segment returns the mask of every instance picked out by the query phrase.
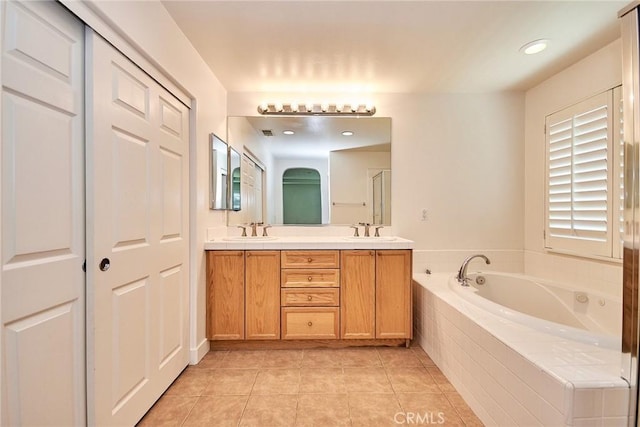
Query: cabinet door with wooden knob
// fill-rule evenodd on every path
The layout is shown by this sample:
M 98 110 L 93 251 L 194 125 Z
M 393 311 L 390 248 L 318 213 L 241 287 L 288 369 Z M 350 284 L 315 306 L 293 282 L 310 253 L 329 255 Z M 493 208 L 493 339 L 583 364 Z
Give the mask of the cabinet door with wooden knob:
M 341 255 L 341 339 L 375 339 L 375 266 L 376 260 L 374 255 L 375 251 L 365 250 L 342 250 Z
M 214 340 L 237 340 L 244 339 L 245 335 L 244 311 L 245 297 L 244 288 L 245 260 L 243 251 L 207 251 L 207 321 L 206 326 L 207 338 Z
M 280 312 L 279 308 L 280 298 L 280 251 L 246 251 L 246 288 L 245 307 L 246 339 L 255 339 L 260 340 L 280 338 Z
M 412 298 L 411 285 L 412 257 L 411 250 L 381 250 L 377 252 L 376 267 L 376 339 L 390 339 L 403 338 L 408 339 L 412 338 Z

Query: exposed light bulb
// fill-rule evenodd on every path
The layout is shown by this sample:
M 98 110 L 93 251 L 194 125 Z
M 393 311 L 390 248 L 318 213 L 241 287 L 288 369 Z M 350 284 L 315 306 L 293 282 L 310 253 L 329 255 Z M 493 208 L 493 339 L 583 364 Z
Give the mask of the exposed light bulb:
M 292 112 L 298 112 L 299 108 L 299 105 L 296 103 L 292 103 L 290 107 Z

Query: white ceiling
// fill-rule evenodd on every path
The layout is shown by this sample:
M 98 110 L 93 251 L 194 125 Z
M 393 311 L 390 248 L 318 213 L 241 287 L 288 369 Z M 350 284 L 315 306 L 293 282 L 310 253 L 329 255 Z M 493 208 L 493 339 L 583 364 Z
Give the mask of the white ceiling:
M 261 116 L 246 118 L 255 130 L 258 137 L 275 158 L 327 158 L 330 151 L 342 150 L 391 151 L 391 118 L 371 118 L 309 116 L 305 117 L 293 116 L 281 117 Z M 263 136 L 262 130 L 269 130 L 273 131 L 273 136 Z M 231 129 L 234 125 L 234 120 L 243 119 L 230 117 L 228 123 Z M 347 130 L 352 131 L 353 136 L 344 136 L 340 133 Z M 283 130 L 293 130 L 295 135 L 284 135 Z
M 389 92 L 483 92 L 527 89 L 619 37 L 617 13 L 629 1 L 315 1 L 311 0 L 289 1 L 163 1 L 165 7 L 229 92 L 338 92 L 359 94 Z M 551 39 L 550 47 L 539 55 L 525 56 L 517 50 L 527 42 L 540 38 Z

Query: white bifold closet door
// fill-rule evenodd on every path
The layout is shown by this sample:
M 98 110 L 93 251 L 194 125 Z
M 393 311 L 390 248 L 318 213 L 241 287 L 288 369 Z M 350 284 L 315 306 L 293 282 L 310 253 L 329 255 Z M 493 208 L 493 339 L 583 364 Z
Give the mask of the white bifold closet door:
M 155 81 L 95 33 L 87 29 L 87 215 L 88 343 L 88 409 L 90 425 L 130 425 L 139 420 L 188 363 L 188 109 Z
M 0 5 L 2 16 L 2 157 L 1 175 L 2 187 L 2 278 L 1 282 L 2 354 L 2 417 L 0 424 L 4 426 L 78 426 L 86 423 L 85 364 L 85 275 L 82 268 L 85 257 L 84 59 L 84 25 L 56 2 L 26 2 L 2 1 Z

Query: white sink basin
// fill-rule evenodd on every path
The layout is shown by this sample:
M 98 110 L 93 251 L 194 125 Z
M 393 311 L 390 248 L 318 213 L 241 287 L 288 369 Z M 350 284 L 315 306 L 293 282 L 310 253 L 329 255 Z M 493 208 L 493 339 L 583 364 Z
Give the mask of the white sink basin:
M 396 240 L 396 237 L 390 236 L 368 237 L 357 237 L 351 236 L 349 237 L 344 237 L 345 240 L 350 241 L 368 242 L 372 242 L 381 241 L 379 242 L 387 241 L 391 241 Z
M 230 241 L 266 241 L 275 240 L 279 238 L 275 236 L 234 236 L 230 237 L 226 237 L 221 240 Z

